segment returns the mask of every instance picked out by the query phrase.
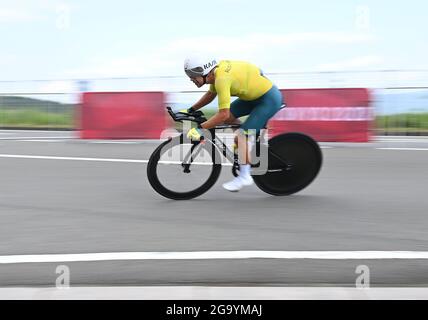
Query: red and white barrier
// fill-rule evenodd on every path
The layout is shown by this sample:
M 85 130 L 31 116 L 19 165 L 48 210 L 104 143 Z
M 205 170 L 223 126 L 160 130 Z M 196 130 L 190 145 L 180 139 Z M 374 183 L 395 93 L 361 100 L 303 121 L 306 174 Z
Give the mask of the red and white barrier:
M 166 128 L 166 122 L 164 100 L 164 92 L 90 92 L 83 94 L 82 101 L 78 118 L 80 123 L 80 137 L 84 139 L 159 139 L 162 131 Z
M 279 112 L 269 122 L 270 135 L 273 136 L 285 132 L 301 132 L 309 135 L 318 141 L 355 142 L 366 142 L 370 140 L 374 114 L 370 104 L 370 94 L 368 90 L 363 88 L 335 89 L 291 89 L 281 90 L 288 107 Z M 79 114 L 80 130 L 80 137 L 84 139 L 159 139 L 167 124 L 164 103 L 166 95 L 162 92 L 91 92 L 83 94 L 82 102 Z
M 301 132 L 307 134 L 317 140 L 327 142 L 366 142 L 370 140 L 372 124 L 374 120 L 374 114 L 370 104 L 370 95 L 368 89 L 358 88 L 350 88 L 348 89 L 336 88 L 334 89 L 291 89 L 281 90 L 284 97 L 287 107 L 278 112 L 270 121 L 268 125 L 272 136 L 285 132 Z

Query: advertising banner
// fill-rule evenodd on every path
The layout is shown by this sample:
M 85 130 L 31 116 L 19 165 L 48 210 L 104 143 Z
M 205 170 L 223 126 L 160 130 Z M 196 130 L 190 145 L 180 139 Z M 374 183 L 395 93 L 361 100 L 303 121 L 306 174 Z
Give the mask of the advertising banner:
M 83 94 L 78 120 L 81 138 L 86 139 L 159 139 L 162 131 L 165 129 L 166 123 L 164 101 L 164 92 L 90 92 Z
M 370 99 L 369 90 L 362 88 L 335 88 L 331 89 L 289 89 L 281 90 L 287 107 L 278 112 L 270 121 L 268 126 L 272 136 L 286 132 L 299 132 L 307 134 L 318 141 L 331 142 L 366 142 L 370 140 L 372 126 L 374 119 L 374 114 L 370 104 Z

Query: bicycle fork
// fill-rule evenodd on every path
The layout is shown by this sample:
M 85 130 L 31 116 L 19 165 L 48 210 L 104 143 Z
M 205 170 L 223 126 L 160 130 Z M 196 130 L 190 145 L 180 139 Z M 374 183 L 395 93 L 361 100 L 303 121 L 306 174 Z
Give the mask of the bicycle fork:
M 199 140 L 201 141 L 193 142 L 191 147 L 190 152 L 188 152 L 184 158 L 182 163 L 181 165 L 183 168 L 183 172 L 186 173 L 190 173 L 190 166 L 193 162 L 193 160 L 197 157 L 199 153 L 202 148 L 199 148 L 196 153 L 197 154 L 193 155 L 193 152 L 195 148 L 199 145 L 200 145 L 203 140 L 204 139 Z

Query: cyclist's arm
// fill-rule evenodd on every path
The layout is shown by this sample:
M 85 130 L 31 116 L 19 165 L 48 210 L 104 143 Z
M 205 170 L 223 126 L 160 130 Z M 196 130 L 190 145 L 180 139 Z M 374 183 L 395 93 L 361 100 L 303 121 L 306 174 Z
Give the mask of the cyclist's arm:
M 207 91 L 201 98 L 199 101 L 194 104 L 191 108 L 196 111 L 197 110 L 205 106 L 214 100 L 217 95 L 217 93 L 209 91 Z
M 201 125 L 203 129 L 209 129 L 214 127 L 220 124 L 222 124 L 230 118 L 230 110 L 231 96 L 230 92 L 231 82 L 231 78 L 224 77 L 216 79 L 215 86 L 216 91 L 218 94 L 219 111 L 212 117 Z
M 201 127 L 204 129 L 209 129 L 213 128 L 218 125 L 223 124 L 226 120 L 230 118 L 230 109 L 228 108 L 226 109 L 220 109 L 218 113 L 215 114 L 215 115 L 205 122 L 201 124 Z

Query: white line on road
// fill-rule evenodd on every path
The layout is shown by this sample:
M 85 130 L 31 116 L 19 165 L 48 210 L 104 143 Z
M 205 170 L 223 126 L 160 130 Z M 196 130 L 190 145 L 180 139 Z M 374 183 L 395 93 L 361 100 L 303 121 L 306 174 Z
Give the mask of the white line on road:
M 350 260 L 395 259 L 428 259 L 428 251 L 191 251 L 189 252 L 118 252 L 67 254 L 47 254 L 25 255 L 6 255 L 0 256 L 0 264 L 31 263 L 75 262 L 102 261 L 127 260 L 192 260 L 241 259 L 310 259 L 333 260 Z
M 428 151 L 428 148 L 404 148 L 388 147 L 385 147 L 381 148 L 377 148 L 375 149 L 382 150 L 389 150 L 406 151 Z
M 428 296 L 428 288 L 415 288 L 385 287 L 381 288 L 373 287 L 369 288 L 335 287 L 258 287 L 182 286 L 160 286 L 100 287 L 85 287 L 72 286 L 64 288 L 44 287 L 32 287 L 0 288 L 0 299 L 13 300 L 99 300 L 174 300 L 270 300 L 364 300 L 370 299 L 393 300 L 413 300 L 417 299 L 426 300 Z
M 32 137 L 28 138 L 24 137 L 23 138 L 19 137 L 10 137 L 6 138 L 0 138 L 0 141 L 15 142 L 73 142 L 85 144 L 122 144 L 126 145 L 147 144 L 154 144 L 152 143 L 159 144 L 166 140 L 152 140 L 130 141 L 110 141 L 112 140 L 100 141 L 86 140 L 71 138 L 68 137 L 63 139 L 58 139 L 54 137 L 52 139 L 49 137 Z
M 0 132 L 9 133 L 15 133 L 13 132 L 20 133 L 24 132 L 35 133 L 70 133 L 77 132 L 79 131 L 69 130 L 32 130 L 14 129 L 1 129 Z
M 140 141 L 86 141 L 87 143 L 96 144 L 141 144 L 145 142 Z M 158 142 L 159 144 L 163 141 L 158 140 L 155 142 Z
M 73 137 L 67 136 L 29 136 L 31 137 L 23 136 L 17 136 L 13 137 L 8 137 L 0 138 L 0 140 L 6 140 L 17 141 L 27 139 L 36 139 L 40 140 L 45 139 L 65 139 L 69 140 L 73 139 Z
M 408 139 L 396 139 L 390 140 L 384 139 L 381 139 L 373 141 L 376 142 L 381 142 L 386 143 L 390 142 L 399 143 L 403 142 L 404 143 L 428 143 L 428 140 L 424 140 Z
M 61 139 L 63 140 L 46 139 L 21 139 L 23 140 L 19 139 L 21 140 L 15 140 L 13 141 L 20 142 L 64 142 L 68 140 Z
M 148 163 L 149 160 L 125 159 L 103 158 L 74 157 L 49 156 L 31 155 L 26 155 L 4 154 L 0 154 L 0 158 L 11 158 L 28 159 L 51 160 L 60 160 L 83 161 L 107 162 L 131 163 Z M 181 165 L 182 161 L 164 161 L 162 160 L 158 162 L 162 164 L 168 164 Z M 213 165 L 209 162 L 194 162 L 191 164 L 198 165 Z M 232 163 L 222 163 L 223 166 L 232 166 Z
M 29 155 L 25 155 L 5 154 L 0 154 L 0 158 L 13 158 L 30 159 L 53 160 L 60 160 L 83 161 L 87 161 L 110 162 L 114 162 L 137 163 L 146 163 L 149 161 L 147 160 L 124 159 L 103 158 L 99 158 L 77 157 L 71 157 L 51 156 Z

